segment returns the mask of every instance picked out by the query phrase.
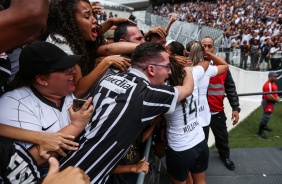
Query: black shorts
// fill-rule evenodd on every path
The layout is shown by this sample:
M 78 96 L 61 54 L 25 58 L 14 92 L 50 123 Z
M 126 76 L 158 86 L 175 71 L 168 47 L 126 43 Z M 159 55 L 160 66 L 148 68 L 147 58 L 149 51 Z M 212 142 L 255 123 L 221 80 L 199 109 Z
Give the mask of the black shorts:
M 167 170 L 168 174 L 174 179 L 178 181 L 185 181 L 187 178 L 189 170 L 192 174 L 195 174 L 200 173 L 206 171 L 208 167 L 209 155 L 209 149 L 206 140 L 204 140 L 192 148 L 188 149 L 189 150 L 181 151 L 179 152 L 175 151 L 169 147 L 168 146 L 166 156 Z
M 269 62 L 270 58 L 268 57 L 269 58 L 261 57 L 260 58 L 259 62 L 262 63 L 264 60 L 267 64 Z

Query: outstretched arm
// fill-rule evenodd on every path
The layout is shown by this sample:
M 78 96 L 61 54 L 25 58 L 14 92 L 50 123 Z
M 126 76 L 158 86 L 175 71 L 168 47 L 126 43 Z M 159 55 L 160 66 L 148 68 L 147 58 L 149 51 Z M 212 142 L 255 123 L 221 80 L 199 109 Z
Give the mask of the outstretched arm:
M 165 29 L 166 35 L 168 35 L 171 25 L 177 20 L 178 16 L 176 13 L 172 13 L 171 16 L 170 20 L 167 25 Z
M 210 52 L 205 50 L 205 55 L 210 59 L 208 60 L 212 60 L 215 63 L 218 70 L 217 75 L 220 75 L 224 73 L 229 69 L 229 65 L 228 64 L 225 60 L 220 57 L 217 56 Z
M 149 163 L 145 161 L 145 157 L 144 156 L 142 160 L 141 160 L 136 164 L 122 165 L 118 165 L 116 169 L 114 170 L 114 174 L 131 173 L 136 173 L 145 172 L 147 175 L 149 168 Z
M 106 21 L 101 24 L 102 28 L 102 31 L 103 33 L 110 29 L 113 26 L 118 26 L 120 24 L 124 23 L 128 23 L 136 25 L 132 20 L 125 18 L 115 17 L 113 17 L 106 20 Z
M 4 52 L 4 51 L 18 47 L 24 45 L 26 40 L 27 39 L 34 34 L 35 34 L 45 27 L 47 21 L 49 2 L 49 0 L 11 0 L 11 4 L 10 7 L 0 12 L 0 44 L 0 52 Z
M 107 56 L 87 75 L 83 77 L 82 76 L 80 67 L 77 64 L 76 69 L 75 78 L 76 88 L 74 92 L 73 92 L 76 97 L 78 98 L 82 98 L 86 96 L 86 95 L 91 89 L 103 76 L 109 68 L 109 67 L 113 66 L 121 70 L 122 71 L 126 71 L 127 69 L 130 65 L 130 59 L 118 56 Z
M 2 124 L 0 124 L 0 136 L 6 137 L 8 138 L 31 143 L 38 145 L 39 153 L 42 157 L 47 159 L 50 155 L 48 155 L 49 150 L 50 151 L 54 151 L 63 156 L 66 156 L 66 154 L 63 150 L 63 149 L 70 150 L 76 150 L 78 146 L 78 143 L 72 141 L 75 137 L 71 135 L 68 135 L 60 133 L 53 133 L 45 132 L 33 131 Z
M 113 43 L 105 45 L 100 46 L 97 50 L 97 54 L 100 56 L 108 56 L 112 55 L 127 54 L 132 54 L 135 49 L 139 44 L 135 43 L 127 42 L 115 42 L 117 43 Z

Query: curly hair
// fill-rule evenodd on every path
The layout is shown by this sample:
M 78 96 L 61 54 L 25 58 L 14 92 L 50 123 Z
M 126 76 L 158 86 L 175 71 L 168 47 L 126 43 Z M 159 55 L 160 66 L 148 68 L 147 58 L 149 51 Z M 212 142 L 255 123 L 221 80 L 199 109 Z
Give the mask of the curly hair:
M 83 77 L 89 73 L 94 69 L 96 57 L 96 52 L 98 47 L 105 44 L 105 41 L 100 25 L 97 30 L 98 34 L 97 40 L 95 42 L 91 41 L 85 41 L 83 38 L 82 33 L 80 29 L 76 20 L 77 4 L 82 1 L 87 3 L 91 6 L 90 2 L 87 0 L 51 0 L 50 2 L 48 19 L 47 20 L 47 32 L 54 41 L 58 43 L 68 44 L 75 55 L 76 54 L 85 56 L 82 59 L 79 64 Z M 66 41 L 59 39 L 54 35 L 58 34 L 64 37 Z
M 189 54 L 189 58 L 192 60 L 193 66 L 196 66 L 199 62 L 204 61 L 203 55 L 203 51 L 201 43 L 198 41 L 192 41 L 187 44 L 186 49 L 187 50 Z

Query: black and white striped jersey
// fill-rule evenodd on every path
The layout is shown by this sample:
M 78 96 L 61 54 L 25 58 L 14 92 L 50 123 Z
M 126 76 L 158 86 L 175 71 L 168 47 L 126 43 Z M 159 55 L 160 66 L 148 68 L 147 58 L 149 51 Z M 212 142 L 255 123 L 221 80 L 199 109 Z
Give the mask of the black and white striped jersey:
M 16 143 L 14 144 L 0 144 L 0 156 L 1 154 L 0 161 L 0 184 L 21 184 L 34 183 L 39 179 L 40 175 L 35 161 L 31 155 L 29 153 L 22 145 Z
M 71 152 L 65 157 L 60 160 L 60 164 L 63 169 L 69 166 L 74 166 L 79 167 L 85 171 L 91 178 L 91 183 L 105 183 L 121 158 L 125 155 L 128 148 L 136 139 L 147 124 L 153 119 L 160 114 L 168 113 L 172 113 L 175 107 L 177 101 L 178 93 L 176 88 L 169 86 L 161 85 L 155 86 L 151 86 L 146 76 L 138 70 L 133 69 L 128 73 L 123 73 L 115 75 L 110 75 L 103 78 L 93 92 L 93 103 L 95 108 L 90 122 L 80 137 L 79 140 L 80 147 L 77 151 Z

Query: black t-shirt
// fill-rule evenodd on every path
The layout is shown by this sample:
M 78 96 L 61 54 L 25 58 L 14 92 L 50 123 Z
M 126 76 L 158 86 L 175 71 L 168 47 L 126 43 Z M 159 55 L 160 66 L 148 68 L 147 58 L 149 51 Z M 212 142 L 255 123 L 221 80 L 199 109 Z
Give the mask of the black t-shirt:
M 242 45 L 241 47 L 240 45 L 241 53 L 247 53 L 249 50 L 248 46 L 246 45 L 247 46 Z

